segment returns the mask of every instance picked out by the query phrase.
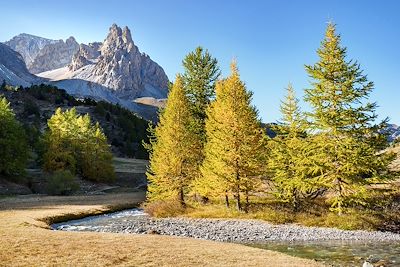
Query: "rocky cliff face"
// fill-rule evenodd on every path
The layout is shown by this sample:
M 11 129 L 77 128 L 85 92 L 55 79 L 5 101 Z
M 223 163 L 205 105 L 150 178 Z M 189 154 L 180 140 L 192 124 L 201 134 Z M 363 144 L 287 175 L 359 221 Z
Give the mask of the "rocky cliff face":
M 8 46 L 4 44 L 0 43 L 0 82 L 5 80 L 7 84 L 18 86 L 28 86 L 36 82 L 40 82 L 40 79 L 30 73 L 29 72 L 26 66 L 22 55 L 12 49 Z
M 75 54 L 79 49 L 79 45 L 73 37 L 69 37 L 66 41 L 60 40 L 59 42 L 55 43 L 48 44 L 42 48 L 34 59 L 32 63 L 28 66 L 30 71 L 35 74 L 51 70 L 60 68 L 66 66 L 71 63 L 72 59 Z
M 10 40 L 4 43 L 16 51 L 21 54 L 28 68 L 34 60 L 38 54 L 45 46 L 49 44 L 53 44 L 59 42 L 58 40 L 53 40 L 40 37 L 24 33 L 23 33 L 14 37 Z
M 140 52 L 138 48 L 134 43 L 132 39 L 130 30 L 126 27 L 123 29 L 114 24 L 111 27 L 108 35 L 101 46 L 85 46 L 81 46 L 78 53 L 74 56 L 72 62 L 69 66 L 69 71 L 74 71 L 73 78 L 83 79 L 103 86 L 112 90 L 118 96 L 124 99 L 132 99 L 143 96 L 150 96 L 158 98 L 166 97 L 168 85 L 168 78 L 162 68 L 145 54 Z M 82 68 L 88 66 L 83 70 Z
M 78 52 L 73 56 L 72 61 L 68 66 L 69 70 L 71 71 L 75 71 L 85 66 L 96 62 L 98 57 L 100 56 L 100 51 L 101 43 L 97 42 L 93 43 L 89 43 L 89 45 L 84 44 L 80 44 L 80 46 Z
M 388 138 L 389 142 L 392 142 L 400 140 L 400 126 L 399 126 L 395 124 L 388 124 L 388 126 L 386 130 L 387 134 L 388 134 Z
M 9 41 L 5 42 L 10 47 L 21 54 L 25 62 L 28 69 L 31 73 L 38 73 L 64 67 L 71 63 L 72 58 L 79 48 L 79 45 L 72 36 L 65 41 L 61 40 L 53 40 L 26 34 L 21 34 L 16 36 Z

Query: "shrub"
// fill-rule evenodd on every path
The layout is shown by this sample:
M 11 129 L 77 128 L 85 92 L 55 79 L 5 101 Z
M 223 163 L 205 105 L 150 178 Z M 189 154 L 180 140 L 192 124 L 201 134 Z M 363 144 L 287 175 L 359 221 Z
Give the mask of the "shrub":
M 53 173 L 48 177 L 47 182 L 47 190 L 48 194 L 53 195 L 69 195 L 78 190 L 80 185 L 76 182 L 75 178 L 70 171 L 66 170 L 61 170 L 63 171 L 57 171 Z
M 100 115 L 100 116 L 104 116 L 106 115 L 106 111 L 103 104 L 101 103 L 99 103 L 95 106 L 94 111 L 94 112 Z
M 33 101 L 29 99 L 27 99 L 24 104 L 24 114 L 25 116 L 34 115 L 38 117 L 40 116 L 40 109 L 38 105 Z

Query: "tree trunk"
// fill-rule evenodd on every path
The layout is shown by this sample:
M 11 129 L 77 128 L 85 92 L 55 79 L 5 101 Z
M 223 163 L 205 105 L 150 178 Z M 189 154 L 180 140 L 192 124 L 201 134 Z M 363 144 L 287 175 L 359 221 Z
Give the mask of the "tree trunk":
M 225 203 L 227 208 L 229 208 L 230 204 L 229 206 L 229 200 L 228 193 L 226 190 L 225 195 Z
M 292 193 L 293 199 L 293 211 L 296 212 L 299 210 L 299 201 L 298 196 L 296 190 L 297 189 L 293 189 Z
M 236 197 L 237 203 L 237 210 L 240 211 L 242 210 L 240 199 L 240 188 L 238 184 L 237 187 Z
M 246 191 L 246 197 L 245 195 L 246 202 L 245 209 L 245 213 L 248 213 L 249 205 L 249 194 L 247 190 Z
M 242 209 L 240 201 L 240 177 L 238 167 L 239 167 L 238 160 L 237 158 L 236 160 L 236 191 L 237 208 L 238 211 L 241 211 Z
M 240 199 L 240 194 L 239 192 L 236 196 L 237 203 L 236 207 L 237 205 L 237 210 L 240 211 L 242 210 Z
M 342 190 L 342 181 L 339 177 L 337 180 L 338 180 L 339 194 L 338 209 L 338 215 L 341 216 L 342 214 L 342 203 L 343 199 Z
M 186 204 L 184 200 L 184 196 L 183 187 L 181 187 L 179 191 L 179 201 L 182 207 L 185 208 L 186 206 Z

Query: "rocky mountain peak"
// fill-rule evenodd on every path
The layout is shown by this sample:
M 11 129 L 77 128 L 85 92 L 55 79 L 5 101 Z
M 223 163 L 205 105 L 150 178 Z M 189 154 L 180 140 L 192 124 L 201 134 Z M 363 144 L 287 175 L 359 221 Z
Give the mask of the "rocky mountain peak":
M 46 45 L 51 44 L 58 43 L 60 40 L 53 40 L 25 33 L 22 33 L 5 42 L 5 44 L 15 51 L 21 54 L 25 62 L 28 69 L 39 53 Z
M 385 128 L 385 132 L 388 136 L 388 140 L 389 142 L 393 142 L 399 140 L 400 140 L 400 126 L 399 126 L 395 124 L 388 124 L 386 130 Z
M 4 43 L 15 51 L 21 54 L 29 71 L 36 74 L 42 72 L 59 68 L 64 67 L 70 63 L 73 55 L 78 51 L 79 45 L 73 36 L 69 37 L 65 42 L 62 40 L 53 40 L 40 37 L 24 33 L 16 36 Z
M 122 32 L 121 28 L 115 23 L 113 23 L 109 29 L 110 34 L 113 34 L 117 36 L 121 36 Z
M 127 42 L 127 44 L 132 43 L 133 45 L 133 42 L 130 29 L 126 26 L 123 29 L 122 33 L 122 37 L 126 44 Z
M 78 52 L 73 56 L 72 61 L 68 66 L 69 70 L 74 71 L 78 70 L 84 66 L 94 63 L 100 55 L 100 51 L 99 51 L 101 44 L 102 43 L 98 43 L 94 42 L 96 43 L 89 43 L 89 45 L 84 44 L 80 44 Z
M 134 43 L 132 39 L 131 33 L 128 27 L 121 28 L 114 23 L 110 28 L 109 32 L 100 50 L 101 54 L 98 61 L 93 69 L 93 74 L 96 75 L 99 83 L 113 89 L 120 97 L 133 99 L 135 97 L 148 94 L 146 91 L 158 92 L 157 97 L 165 97 L 167 93 L 168 83 L 168 79 L 164 71 L 159 65 L 143 54 L 141 54 L 138 48 Z M 78 59 L 82 62 L 85 60 Z
M 157 99 L 166 98 L 168 91 L 168 86 L 169 80 L 162 67 L 155 62 L 147 55 L 140 52 L 138 47 L 134 43 L 131 32 L 127 26 L 122 28 L 115 24 L 112 24 L 107 35 L 102 43 L 97 42 L 93 43 L 79 45 L 70 62 L 67 68 L 57 69 L 39 74 L 42 77 L 50 79 L 62 88 L 75 95 L 92 97 L 96 99 L 104 99 L 114 103 L 118 103 L 138 112 L 144 116 L 148 117 L 148 111 L 145 111 L 141 102 L 134 102 L 135 99 L 145 97 Z M 156 111 L 152 109 L 153 115 Z
M 65 43 L 70 46 L 73 45 L 74 45 L 78 44 L 76 40 L 73 36 L 71 36 L 67 39 L 66 39 Z
M 137 47 L 135 46 L 131 36 L 131 33 L 128 27 L 124 27 L 124 29 L 122 29 L 114 23 L 110 28 L 106 39 L 105 40 L 101 49 L 102 51 L 102 55 L 106 55 L 112 53 L 117 50 L 133 50 L 138 51 Z
M 76 41 L 74 37 L 69 37 L 65 42 L 61 40 L 56 43 L 47 44 L 43 49 L 41 49 L 33 61 L 29 66 L 30 71 L 35 74 L 64 67 L 71 63 L 72 58 L 79 49 L 79 45 Z

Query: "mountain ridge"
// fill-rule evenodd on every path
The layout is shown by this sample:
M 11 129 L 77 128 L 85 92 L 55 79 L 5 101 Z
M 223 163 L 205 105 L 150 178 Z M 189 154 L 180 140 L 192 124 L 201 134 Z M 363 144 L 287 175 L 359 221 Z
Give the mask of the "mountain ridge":
M 15 86 L 27 86 L 33 83 L 41 82 L 41 79 L 30 73 L 28 70 L 21 54 L 15 51 L 8 46 L 0 42 L 0 82 L 4 81 L 8 84 Z
M 39 51 L 37 55 L 28 68 L 33 74 L 37 74 L 42 72 L 51 70 L 66 66 L 72 61 L 72 58 L 79 49 L 79 45 L 76 41 L 72 36 L 65 40 L 65 43 L 62 39 L 55 43 L 48 44 Z
M 28 70 L 41 78 L 37 80 L 53 84 L 78 97 L 91 97 L 97 100 L 104 100 L 115 104 L 119 104 L 131 110 L 148 119 L 154 120 L 157 116 L 157 111 L 158 99 L 165 99 L 168 93 L 169 80 L 162 67 L 146 54 L 141 52 L 134 42 L 130 31 L 128 27 L 121 28 L 114 23 L 109 29 L 108 33 L 103 42 L 94 42 L 87 44 L 78 44 L 73 36 L 65 40 L 53 40 L 29 34 L 20 34 L 5 43 L 25 55 L 24 61 L 29 63 Z M 156 101 L 134 101 L 141 97 L 154 98 Z M 13 83 L 17 85 L 29 86 L 29 82 L 21 82 L 16 78 L 17 82 Z M 152 106 L 152 102 L 157 104 L 152 108 L 142 108 L 148 104 Z M 9 84 L 12 79 L 8 79 Z
M 9 40 L 3 43 L 11 47 L 15 51 L 21 54 L 29 70 L 29 65 L 33 62 L 40 50 L 44 48 L 46 45 L 56 43 L 60 40 L 55 40 L 42 37 L 31 34 L 26 33 L 22 33 L 15 36 Z

